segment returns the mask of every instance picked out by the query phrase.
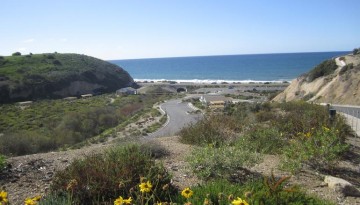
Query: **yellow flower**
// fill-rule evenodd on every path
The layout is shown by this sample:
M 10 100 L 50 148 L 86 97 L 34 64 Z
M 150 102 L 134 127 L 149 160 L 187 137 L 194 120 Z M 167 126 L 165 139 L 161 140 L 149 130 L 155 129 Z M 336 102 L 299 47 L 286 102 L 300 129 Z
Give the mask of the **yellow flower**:
M 190 198 L 193 194 L 193 191 L 189 188 L 185 188 L 181 193 L 182 196 L 186 198 Z
M 125 204 L 131 204 L 132 198 L 130 197 L 127 199 L 125 199 L 123 200 Z
M 246 201 L 241 199 L 242 198 L 237 197 L 237 199 L 232 201 L 232 204 L 235 205 L 249 205 Z
M 150 192 L 152 187 L 152 185 L 150 181 L 145 182 L 147 183 L 144 182 L 139 185 L 140 189 L 140 192 Z
M 8 196 L 7 192 L 3 191 L 1 191 L 0 194 L 0 203 L 4 202 L 4 204 L 8 203 L 7 194 Z
M 308 132 L 304 135 L 308 138 L 312 137 L 311 136 L 311 134 L 312 133 Z
M 33 198 L 31 199 L 34 201 L 40 201 L 41 197 L 39 194 L 38 196 L 36 196 Z
M 120 195 L 119 198 L 118 198 L 114 201 L 114 205 L 123 205 L 124 204 L 124 200 Z
M 37 201 L 36 201 L 31 198 L 28 198 L 24 201 L 25 205 L 36 205 L 37 203 Z
M 130 197 L 127 199 L 123 199 L 123 197 L 119 196 L 119 198 L 118 198 L 114 201 L 114 205 L 118 205 L 131 204 L 132 198 Z

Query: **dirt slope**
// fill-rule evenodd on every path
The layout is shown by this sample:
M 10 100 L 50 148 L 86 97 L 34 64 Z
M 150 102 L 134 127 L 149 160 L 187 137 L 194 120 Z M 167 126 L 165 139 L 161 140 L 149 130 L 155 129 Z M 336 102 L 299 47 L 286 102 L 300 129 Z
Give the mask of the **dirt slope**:
M 327 76 L 320 77 L 316 79 L 311 82 L 307 82 L 305 75 L 299 77 L 291 82 L 291 83 L 284 91 L 274 98 L 274 101 L 283 102 L 285 101 L 300 100 L 300 99 L 305 100 L 312 102 L 323 103 L 340 104 L 355 105 L 360 105 L 360 54 L 356 55 L 348 55 L 344 56 L 344 59 L 340 60 L 340 57 L 335 59 L 338 66 L 334 73 Z M 350 65 L 348 64 L 353 64 L 353 68 L 345 70 L 345 65 Z

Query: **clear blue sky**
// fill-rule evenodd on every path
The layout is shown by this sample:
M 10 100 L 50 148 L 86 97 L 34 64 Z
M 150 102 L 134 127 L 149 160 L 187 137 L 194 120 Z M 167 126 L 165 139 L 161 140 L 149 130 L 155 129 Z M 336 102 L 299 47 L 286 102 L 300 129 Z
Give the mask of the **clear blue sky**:
M 7 56 L 16 51 L 26 54 L 30 52 L 35 53 L 53 52 L 66 53 L 78 53 L 92 56 L 107 60 L 112 59 L 122 59 L 164 57 L 267 53 L 334 51 L 348 51 L 360 46 L 359 0 L 217 0 L 85 0 L 2 0 L 0 4 L 1 8 L 0 17 L 1 21 L 0 38 L 0 55 Z

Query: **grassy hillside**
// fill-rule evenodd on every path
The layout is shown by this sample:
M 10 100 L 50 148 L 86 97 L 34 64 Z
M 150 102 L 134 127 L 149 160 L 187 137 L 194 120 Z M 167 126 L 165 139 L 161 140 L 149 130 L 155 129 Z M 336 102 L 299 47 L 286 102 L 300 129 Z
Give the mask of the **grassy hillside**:
M 0 105 L 0 154 L 9 155 L 21 155 L 42 152 L 79 145 L 84 142 L 102 133 L 108 129 L 119 126 L 124 126 L 132 122 L 132 120 L 146 112 L 150 112 L 154 103 L 163 99 L 163 96 L 139 95 L 132 95 L 119 97 L 109 94 L 105 94 L 86 99 L 62 100 L 45 100 L 37 101 L 28 106 L 22 107 L 15 104 L 4 104 Z M 112 132 L 107 135 L 112 135 Z
M 117 89 L 133 84 L 133 80 L 127 72 L 120 67 L 105 61 L 84 55 L 74 54 L 69 54 L 49 53 L 47 54 L 22 55 L 0 57 L 0 103 L 35 99 L 40 98 L 57 98 L 88 93 L 107 92 L 115 91 Z

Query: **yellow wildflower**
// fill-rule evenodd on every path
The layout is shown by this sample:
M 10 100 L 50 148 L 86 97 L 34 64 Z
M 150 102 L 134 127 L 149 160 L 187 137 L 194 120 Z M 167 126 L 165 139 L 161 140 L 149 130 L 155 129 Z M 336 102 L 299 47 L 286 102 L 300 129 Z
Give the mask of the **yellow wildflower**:
M 114 205 L 123 205 L 124 203 L 124 199 L 120 196 L 114 201 Z
M 125 199 L 123 200 L 125 204 L 131 204 L 132 198 L 130 197 L 127 199 Z
M 25 205 L 36 205 L 37 203 L 37 201 L 36 201 L 31 198 L 28 198 L 24 201 Z
M 140 189 L 140 192 L 150 192 L 152 187 L 152 185 L 150 181 L 145 182 L 147 183 L 144 182 L 139 185 Z
M 182 196 L 186 198 L 190 198 L 193 194 L 193 191 L 189 188 L 185 188 L 181 193 Z
M 39 194 L 38 196 L 36 196 L 33 198 L 31 199 L 35 201 L 40 201 L 41 197 Z
M 308 131 L 305 135 L 305 137 L 310 138 L 311 137 L 311 133 L 309 132 Z
M 119 196 L 119 198 L 118 198 L 114 201 L 114 205 L 118 205 L 131 204 L 132 198 L 130 197 L 127 199 L 122 198 L 124 197 Z
M 8 203 L 7 194 L 8 196 L 7 192 L 3 191 L 1 191 L 0 194 L 0 203 L 3 203 L 3 201 L 5 205 L 6 204 Z
M 235 205 L 249 205 L 246 201 L 241 199 L 242 198 L 237 197 L 237 199 L 232 201 L 232 204 Z

